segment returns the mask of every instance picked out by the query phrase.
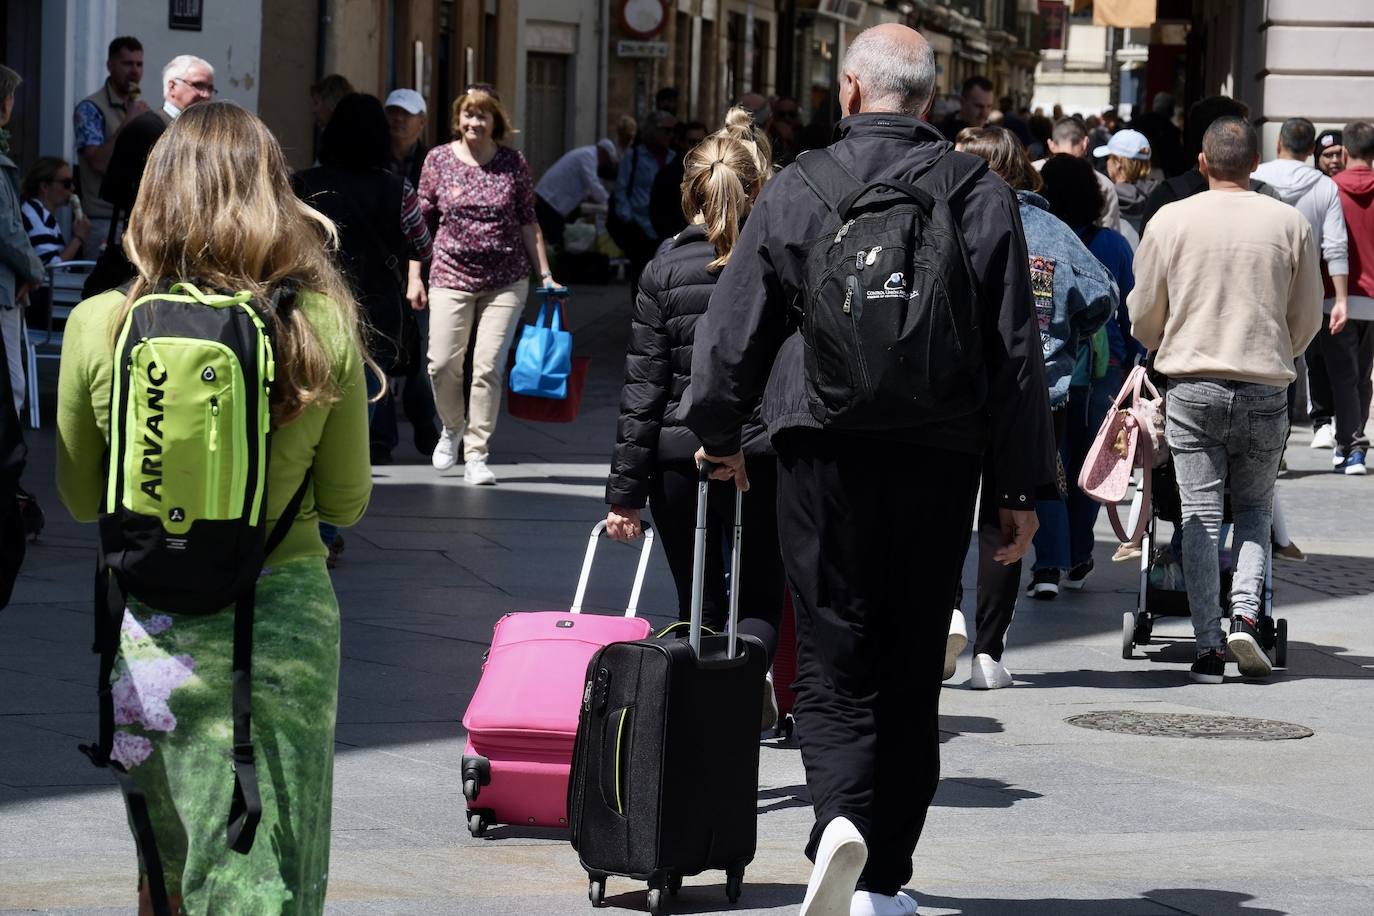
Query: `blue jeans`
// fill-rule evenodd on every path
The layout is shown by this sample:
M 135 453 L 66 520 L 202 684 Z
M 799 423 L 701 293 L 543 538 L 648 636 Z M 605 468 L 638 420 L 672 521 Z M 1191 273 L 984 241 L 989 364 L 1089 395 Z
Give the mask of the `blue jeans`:
M 1218 554 L 1225 490 L 1229 484 L 1234 532 L 1232 559 L 1234 569 L 1230 599 L 1233 614 L 1258 619 L 1272 516 L 1273 492 L 1289 426 L 1286 390 L 1281 387 L 1195 377 L 1169 385 L 1167 436 L 1174 462 L 1182 506 L 1182 559 L 1198 652 L 1225 647 L 1220 604 Z
M 1095 543 L 1094 528 L 1101 506 L 1078 489 L 1077 482 L 1083 463 L 1109 407 L 1121 386 L 1120 371 L 1114 367 L 1089 386 L 1073 387 L 1065 411 L 1065 431 L 1060 442 L 1060 457 L 1064 467 L 1067 486 L 1067 501 L 1038 501 L 1036 507 L 1040 527 L 1033 541 L 1036 554 L 1034 569 L 1056 568 L 1069 569 L 1091 560 Z

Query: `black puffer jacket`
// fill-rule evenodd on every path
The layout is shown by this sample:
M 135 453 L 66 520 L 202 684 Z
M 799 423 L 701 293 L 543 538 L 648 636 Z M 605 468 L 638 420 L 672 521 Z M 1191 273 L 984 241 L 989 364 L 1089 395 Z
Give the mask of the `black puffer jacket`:
M 690 382 L 693 340 L 696 323 L 707 307 L 719 272 L 709 272 L 706 267 L 717 256 L 702 227 L 693 224 L 682 231 L 643 271 L 634 309 L 614 455 L 606 492 L 607 504 L 640 509 L 647 503 L 650 481 L 660 462 L 690 461 L 700 444 L 676 414 Z M 743 449 L 747 457 L 774 454 L 759 418 L 759 404 L 755 404 L 752 418 L 743 430 Z

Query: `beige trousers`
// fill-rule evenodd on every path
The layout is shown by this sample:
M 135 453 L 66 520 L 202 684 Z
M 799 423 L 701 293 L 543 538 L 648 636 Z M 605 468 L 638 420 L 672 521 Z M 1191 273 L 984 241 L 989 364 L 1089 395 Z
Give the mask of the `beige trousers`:
M 475 293 L 443 288 L 431 288 L 429 302 L 431 315 L 428 360 L 437 413 L 444 427 L 450 430 L 466 430 L 463 437 L 464 459 L 487 458 L 489 441 L 498 417 L 505 380 L 507 355 L 515 329 L 522 315 L 529 288 L 528 280 L 523 279 L 509 286 Z M 473 334 L 476 338 L 469 410 L 465 409 L 463 385 L 466 353 Z

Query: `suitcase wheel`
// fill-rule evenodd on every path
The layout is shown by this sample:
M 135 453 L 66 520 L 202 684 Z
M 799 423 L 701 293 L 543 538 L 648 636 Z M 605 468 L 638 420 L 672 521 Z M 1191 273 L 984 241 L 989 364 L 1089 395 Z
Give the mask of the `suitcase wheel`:
M 482 811 L 469 812 L 468 821 L 468 828 L 471 836 L 475 838 L 482 837 L 485 833 L 488 826 L 493 822 L 488 819 L 486 812 Z
M 1134 612 L 1126 611 L 1123 616 L 1122 635 L 1122 659 L 1132 659 L 1135 645 L 1136 619 Z
M 478 797 L 480 790 L 478 782 L 475 778 L 464 779 L 463 786 L 463 793 L 465 798 L 469 801 L 475 801 Z
M 651 888 L 648 893 L 648 910 L 651 916 L 659 916 L 664 912 L 663 897 L 663 890 L 659 888 Z
M 683 884 L 683 879 L 681 875 L 671 874 L 666 878 L 666 886 L 669 894 L 672 898 L 678 896 Z
M 781 738 L 789 742 L 793 739 L 795 728 L 795 720 L 793 715 L 789 713 L 780 717 L 778 722 L 774 730 L 774 738 Z
M 1275 621 L 1275 634 L 1274 663 L 1276 667 L 1287 668 L 1287 620 L 1280 618 Z
M 736 904 L 742 894 L 743 880 L 743 872 L 727 872 L 726 891 L 728 900 L 732 904 Z
M 589 901 L 594 908 L 601 908 L 605 906 L 605 901 L 606 883 L 604 879 L 593 879 L 589 881 L 588 890 Z

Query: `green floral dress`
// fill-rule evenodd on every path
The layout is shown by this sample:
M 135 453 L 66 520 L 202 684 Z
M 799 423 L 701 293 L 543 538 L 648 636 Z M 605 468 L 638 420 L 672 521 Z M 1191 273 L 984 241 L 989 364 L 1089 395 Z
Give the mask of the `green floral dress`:
M 339 664 L 339 611 L 323 560 L 307 557 L 265 571 L 259 583 L 254 634 L 252 730 L 264 813 L 255 843 L 247 856 L 228 849 L 226 827 L 234 783 L 229 754 L 232 738 L 230 694 L 233 610 L 203 617 L 161 613 L 133 602 L 126 611 L 121 638 L 121 654 L 112 676 L 116 730 L 113 757 L 126 767 L 147 798 L 169 896 L 182 897 L 184 912 L 249 914 L 318 913 L 323 909 L 328 872 L 334 733 Z

